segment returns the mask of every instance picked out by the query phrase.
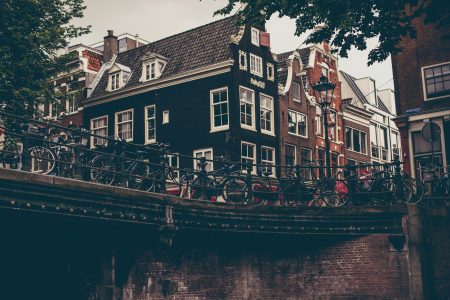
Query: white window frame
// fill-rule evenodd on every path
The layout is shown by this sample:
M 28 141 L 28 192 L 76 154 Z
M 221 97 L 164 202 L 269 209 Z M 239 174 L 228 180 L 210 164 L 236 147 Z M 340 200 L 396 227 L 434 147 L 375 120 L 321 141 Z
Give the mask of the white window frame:
M 424 99 L 425 101 L 438 99 L 450 97 L 450 93 L 446 95 L 434 97 L 430 97 L 430 99 L 427 95 L 426 85 L 425 74 L 425 69 L 431 68 L 443 65 L 450 64 L 450 61 L 446 61 L 448 62 L 443 62 L 438 64 L 430 65 L 422 67 L 421 68 L 421 72 L 423 91 Z
M 211 127 L 210 132 L 215 132 L 219 131 L 228 130 L 229 129 L 230 117 L 229 102 L 229 98 L 228 87 L 221 87 L 221 88 L 210 90 L 210 125 Z M 223 92 L 224 91 L 226 92 L 227 118 L 227 124 L 225 125 L 215 126 L 214 121 L 215 118 L 214 113 L 214 106 L 223 104 L 226 101 L 222 101 L 218 103 L 214 103 L 214 94 Z
M 271 63 L 267 63 L 267 79 L 271 81 L 274 81 L 275 77 L 274 79 L 275 74 L 274 71 L 275 73 L 274 65 Z
M 352 147 L 348 148 L 347 147 L 347 141 L 346 130 L 345 131 L 345 144 L 344 146 L 347 151 L 351 151 L 357 153 L 367 155 L 368 147 L 367 149 L 368 144 L 367 142 L 368 136 L 367 132 L 348 126 L 345 127 L 351 130 L 350 138 L 351 136 L 350 145 Z M 353 131 L 357 131 L 358 132 L 360 141 L 362 147 L 361 134 L 362 133 L 366 134 L 365 135 L 365 141 L 364 146 L 365 152 L 359 151 L 354 150 L 353 135 Z
M 257 162 L 256 151 L 256 144 L 251 143 L 243 141 L 241 141 L 241 146 L 240 150 L 241 158 L 241 164 L 243 158 L 247 160 L 251 160 L 253 161 L 252 165 L 252 170 L 251 174 L 256 174 L 256 166 Z M 253 159 L 251 159 L 248 157 L 244 157 L 242 151 L 242 145 L 251 146 L 253 147 Z M 241 165 L 242 170 L 245 172 L 246 172 L 246 165 Z
M 103 144 L 98 144 L 101 145 L 107 145 L 108 143 L 108 139 L 107 141 L 108 135 L 108 124 L 109 120 L 108 119 L 108 115 L 104 115 L 91 119 L 90 122 L 90 131 L 94 134 L 96 134 L 95 131 L 101 129 L 106 129 L 105 139 L 105 143 Z M 101 119 L 104 119 L 102 118 L 106 118 L 106 125 L 102 127 L 96 128 L 94 130 L 93 125 L 94 121 Z M 101 139 L 93 136 L 91 136 L 90 141 L 90 149 L 95 148 L 95 146 L 96 146 L 94 142 L 96 138 L 99 139 Z
M 147 81 L 152 80 L 157 78 L 156 72 L 157 64 L 156 66 L 156 61 L 153 61 L 144 65 L 145 69 L 145 80 Z
M 243 86 L 239 86 L 239 113 L 240 127 L 247 130 L 256 131 L 255 110 L 255 91 L 252 89 L 247 88 Z M 250 126 L 246 124 L 243 124 L 241 118 L 241 104 L 243 103 L 250 104 L 251 106 L 251 114 L 252 125 Z M 243 102 L 241 98 L 241 89 L 246 91 L 250 91 L 252 94 L 252 101 L 251 103 L 247 101 Z
M 159 79 L 163 72 L 168 62 L 163 59 L 159 58 L 152 58 L 147 60 L 142 63 L 142 72 L 141 76 L 139 80 L 141 82 L 145 82 L 154 80 Z M 154 69 L 152 73 L 152 65 Z M 160 69 L 160 65 L 162 66 Z
M 260 77 L 263 77 L 263 61 L 261 57 L 256 55 L 252 53 L 250 53 L 250 73 L 256 75 Z
M 153 104 L 144 107 L 145 121 L 145 144 L 157 143 L 156 142 L 157 132 L 157 128 L 156 123 L 157 125 L 156 119 L 157 109 L 156 111 L 156 106 L 157 105 Z M 150 120 L 153 119 L 154 121 L 154 130 L 155 132 L 154 137 L 155 135 L 154 139 L 148 139 L 148 132 L 149 134 L 148 125 L 148 121 Z M 154 109 L 154 116 L 151 118 L 149 118 L 148 113 L 148 108 L 150 108 L 153 107 Z
M 78 102 L 77 95 L 78 97 L 77 91 L 73 91 L 68 93 L 67 92 L 66 107 L 66 115 L 71 115 L 76 114 L 79 110 Z M 76 110 L 72 111 L 70 111 L 71 104 L 70 106 L 71 101 L 71 97 L 73 97 L 72 100 L 73 100 L 72 103 L 75 104 L 76 102 Z M 75 106 L 74 104 L 73 106 Z
M 125 139 L 124 141 L 128 142 L 132 142 L 134 137 L 134 109 L 126 109 L 128 110 L 120 111 L 115 113 L 115 138 L 119 139 L 119 133 L 118 128 L 119 130 L 118 118 L 119 114 L 121 114 L 131 112 L 131 120 L 127 121 L 126 122 L 126 123 L 132 122 L 131 123 L 131 138 Z M 125 123 L 125 122 L 122 122 L 121 124 Z
M 175 179 L 177 179 L 179 182 L 180 177 L 179 162 L 179 153 L 172 153 L 170 154 L 166 154 L 166 159 L 168 166 L 172 168 Z M 173 158 L 177 158 L 176 159 L 177 166 L 173 166 L 172 161 Z M 167 181 L 172 181 L 171 178 L 167 178 Z
M 119 72 L 115 72 L 111 74 L 110 75 L 110 91 L 115 91 L 119 89 L 120 89 L 120 76 L 122 72 L 118 71 Z
M 317 105 L 316 108 L 316 134 L 322 136 L 324 132 L 323 116 L 323 112 Z
M 275 171 L 275 160 L 276 162 L 275 154 L 276 156 L 275 148 L 266 146 L 261 146 L 261 165 L 268 164 L 272 165 L 271 170 L 272 168 L 270 177 L 274 177 L 276 176 Z M 272 151 L 272 155 L 273 161 L 263 160 L 263 151 L 265 150 Z
M 288 109 L 288 119 L 289 117 L 289 112 L 296 114 L 296 118 L 295 122 L 296 126 L 295 125 L 296 132 L 294 133 L 290 132 L 289 129 L 289 118 L 288 121 L 288 134 L 289 134 L 302 137 L 304 138 L 308 138 L 308 116 L 305 114 L 294 110 Z M 298 132 L 298 128 L 297 124 L 298 124 L 297 118 L 298 120 L 298 115 L 301 115 L 305 117 L 305 131 L 306 135 L 302 135 Z
M 164 112 L 163 110 L 162 124 L 168 124 L 170 121 L 170 112 L 169 110 L 165 110 Z
M 256 29 L 258 28 L 251 27 L 251 42 L 253 45 L 260 46 L 260 30 Z
M 293 101 L 300 103 L 301 103 L 301 88 L 300 84 L 296 82 L 292 82 L 292 85 Z M 296 95 L 296 89 L 298 86 L 298 95 Z M 298 98 L 295 97 L 298 96 Z
M 213 153 L 213 149 L 212 147 L 210 148 L 197 149 L 193 151 L 193 155 L 194 159 L 193 160 L 194 170 L 199 171 L 200 169 L 197 164 L 201 161 L 197 159 L 196 160 L 197 154 L 202 154 L 203 155 L 199 157 L 205 157 L 205 153 L 207 152 L 211 152 L 211 160 L 214 158 Z M 207 161 L 207 163 L 206 168 L 208 172 L 214 170 L 214 165 L 213 161 Z M 208 170 L 209 166 L 211 167 L 210 170 Z
M 274 98 L 265 94 L 261 93 L 260 94 L 260 123 L 261 133 L 273 136 L 275 136 L 274 115 Z M 262 126 L 263 115 L 263 110 L 266 111 L 270 111 L 270 116 L 271 120 L 270 125 L 271 129 L 269 130 L 263 129 Z M 271 105 L 271 106 L 268 110 L 265 106 L 263 109 L 261 98 L 264 97 L 270 99 Z
M 247 66 L 247 53 L 245 51 L 239 50 L 239 66 L 240 70 L 245 71 L 247 71 L 248 67 Z

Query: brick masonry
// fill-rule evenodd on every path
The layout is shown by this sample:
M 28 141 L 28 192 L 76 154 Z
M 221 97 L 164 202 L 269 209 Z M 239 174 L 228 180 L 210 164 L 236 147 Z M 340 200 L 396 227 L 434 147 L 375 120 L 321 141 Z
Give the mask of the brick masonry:
M 123 287 L 123 299 L 137 300 L 150 299 L 369 299 L 409 299 L 409 289 L 407 255 L 406 251 L 393 250 L 387 235 L 373 235 L 356 238 L 314 238 L 298 240 L 290 239 L 283 239 L 274 243 L 268 239 L 255 240 L 254 238 L 239 240 L 205 239 L 202 244 L 210 246 L 199 248 L 194 246 L 198 240 L 187 237 L 181 238 L 181 244 L 168 251 L 154 250 L 148 251 L 140 257 L 132 267 L 127 284 Z

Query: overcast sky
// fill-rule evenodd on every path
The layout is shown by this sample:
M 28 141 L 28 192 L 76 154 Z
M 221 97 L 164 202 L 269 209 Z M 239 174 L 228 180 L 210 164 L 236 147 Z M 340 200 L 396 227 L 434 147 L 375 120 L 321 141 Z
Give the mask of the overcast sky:
M 116 35 L 123 33 L 138 34 L 142 38 L 151 42 L 213 21 L 222 18 L 222 16 L 213 17 L 213 13 L 218 9 L 223 7 L 228 2 L 224 0 L 130 0 L 126 1 L 120 0 L 84 0 L 87 7 L 84 18 L 75 21 L 75 25 L 92 25 L 91 33 L 72 41 L 71 44 L 81 43 L 86 44 L 91 44 L 102 40 L 108 29 L 113 29 Z M 356 77 L 364 77 L 369 76 L 375 79 L 378 87 L 385 88 L 393 88 L 391 60 L 389 60 L 367 67 L 367 51 L 352 50 L 349 54 L 349 58 L 339 58 L 339 65 L 341 69 Z M 295 22 L 287 18 L 280 18 L 273 16 L 266 26 L 271 36 L 271 47 L 273 52 L 278 53 L 292 50 L 301 45 L 306 36 L 298 37 L 294 35 L 295 31 Z M 370 40 L 369 48 L 376 45 L 376 40 Z

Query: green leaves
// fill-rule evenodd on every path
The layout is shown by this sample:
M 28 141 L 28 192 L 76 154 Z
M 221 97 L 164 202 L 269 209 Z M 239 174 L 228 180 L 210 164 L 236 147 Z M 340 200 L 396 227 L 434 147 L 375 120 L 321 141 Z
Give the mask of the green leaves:
M 229 14 L 237 4 L 246 4 L 245 9 L 238 11 L 244 18 L 243 22 L 250 24 L 256 24 L 261 20 L 268 20 L 273 14 L 278 13 L 280 17 L 286 16 L 296 20 L 296 36 L 310 31 L 320 24 L 322 29 L 311 34 L 307 39 L 306 43 L 317 43 L 328 40 L 341 57 L 347 57 L 348 51 L 353 47 L 362 50 L 367 48 L 366 40 L 375 37 L 379 37 L 379 43 L 376 48 L 371 49 L 368 58 L 368 65 L 385 60 L 390 54 L 400 51 L 398 44 L 402 38 L 408 36 L 415 38 L 416 32 L 412 22 L 417 18 L 424 16 L 425 22 L 435 23 L 439 26 L 450 26 L 450 5 L 445 5 L 446 1 L 436 0 L 421 1 L 417 0 L 289 0 L 229 0 L 228 5 L 215 14 Z
M 64 56 L 56 58 L 57 51 L 67 46 L 69 39 L 89 32 L 89 28 L 77 27 L 69 24 L 72 19 L 82 17 L 84 8 L 82 0 L 0 0 L 2 10 L 0 20 L 0 103 L 8 103 L 8 111 L 20 115 L 26 114 L 33 115 L 41 102 L 51 102 L 60 97 L 54 90 L 50 80 L 57 72 L 64 71 L 69 58 Z

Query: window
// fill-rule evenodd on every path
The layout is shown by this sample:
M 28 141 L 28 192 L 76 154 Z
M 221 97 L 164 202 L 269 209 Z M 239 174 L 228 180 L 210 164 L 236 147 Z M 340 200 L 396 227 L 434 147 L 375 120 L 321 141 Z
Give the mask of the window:
M 247 53 L 241 50 L 239 50 L 239 66 L 240 70 L 247 71 Z
M 67 103 L 67 107 L 66 107 L 68 114 L 76 113 L 78 110 L 78 104 L 77 93 L 75 92 L 73 92 L 68 94 Z
M 285 144 L 285 165 L 290 166 L 295 166 L 297 162 L 296 159 L 296 147 L 295 145 Z
M 102 116 L 102 117 L 91 119 L 91 131 L 93 135 L 97 135 L 91 137 L 91 146 L 94 147 L 98 145 L 106 145 L 107 143 L 107 139 L 103 139 L 99 137 L 95 137 L 97 136 L 106 137 L 108 136 L 108 116 Z
M 322 135 L 323 132 L 322 111 L 320 108 L 321 107 L 316 106 L 316 132 L 318 135 Z
M 332 154 L 331 152 L 331 168 L 332 166 L 331 171 L 332 175 L 335 175 L 337 171 L 337 168 L 339 164 L 338 161 L 339 161 L 338 159 L 339 155 L 338 154 L 333 152 Z
M 303 177 L 308 180 L 311 180 L 312 178 L 312 172 L 311 168 L 308 167 L 308 164 L 311 160 L 311 150 L 307 148 L 301 148 L 301 154 L 300 152 L 301 158 L 301 163 L 303 167 L 302 171 L 303 173 Z
M 352 159 L 347 159 L 347 165 L 352 166 L 356 166 L 357 165 L 357 161 Z
M 346 133 L 345 137 L 346 141 L 346 149 L 365 154 L 367 153 L 366 148 L 366 133 L 362 131 L 357 130 L 353 128 L 347 127 L 346 129 Z
M 156 62 L 153 62 L 146 65 L 145 66 L 145 76 L 146 80 L 151 80 L 156 78 Z
M 319 174 L 318 174 L 320 178 L 323 178 L 325 174 L 324 170 L 325 168 L 325 150 L 320 148 L 318 150 L 318 154 Z
M 169 110 L 165 110 L 167 111 L 163 111 L 163 117 L 162 124 L 168 124 L 169 122 Z
M 229 129 L 229 115 L 228 92 L 228 88 L 221 88 L 223 89 L 214 90 L 210 92 L 211 109 L 211 131 L 225 130 Z
M 424 85 L 425 93 L 425 100 L 436 98 L 439 98 L 450 95 L 450 63 L 447 63 L 439 65 L 430 67 L 423 68 Z
M 414 164 L 416 177 L 420 179 L 426 179 L 427 174 L 423 173 L 419 170 L 422 169 L 430 168 L 434 165 L 436 167 L 443 166 L 442 147 L 441 140 L 441 136 L 435 141 L 433 143 L 433 148 L 431 143 L 423 139 L 421 131 L 411 132 L 413 146 Z M 434 157 L 431 155 L 434 154 Z
M 301 102 L 301 89 L 300 84 L 299 84 L 295 82 L 291 83 L 293 84 L 293 100 L 299 102 Z
M 392 131 L 391 140 L 392 138 L 393 144 L 392 143 L 393 159 L 396 160 L 400 160 L 400 151 L 401 153 L 400 146 L 400 141 L 398 132 L 396 132 Z
M 262 61 L 261 57 L 257 56 L 253 54 L 250 54 L 250 72 L 255 75 L 262 77 L 263 76 L 262 71 Z
M 248 163 L 253 164 L 252 168 L 252 173 L 256 173 L 256 167 L 254 164 L 256 164 L 256 146 L 253 144 L 242 142 L 241 145 L 241 157 L 242 169 L 246 171 L 247 165 Z
M 305 137 L 307 137 L 307 116 L 304 114 L 297 112 L 289 110 L 288 113 L 288 131 L 289 133 Z
M 145 143 L 155 143 L 156 141 L 156 109 L 155 105 L 145 106 Z
M 169 167 L 171 167 L 172 171 L 173 178 L 169 175 L 170 176 L 166 179 L 169 181 L 171 181 L 174 179 L 179 180 L 179 155 L 177 154 L 167 154 L 166 156 L 166 160 Z
M 268 147 L 261 146 L 261 163 L 263 166 L 263 172 L 267 172 L 271 175 L 275 176 L 275 166 L 274 168 L 275 162 L 275 149 Z
M 251 40 L 252 44 L 255 44 L 253 45 L 259 46 L 260 44 L 260 31 L 257 29 L 252 27 L 251 30 Z
M 119 89 L 120 85 L 119 86 L 120 72 L 118 72 L 110 75 L 111 88 L 109 89 L 112 91 Z
M 246 129 L 255 130 L 255 114 L 254 95 L 254 91 L 246 88 L 240 87 L 240 119 L 241 127 Z
M 331 111 L 330 109 L 329 116 L 329 135 L 330 139 L 336 141 L 337 139 L 337 124 L 336 111 Z
M 271 63 L 267 63 L 267 79 L 271 81 L 274 81 L 274 65 Z
M 124 141 L 132 141 L 133 139 L 133 109 L 125 111 L 119 112 L 115 114 L 115 136 Z
M 275 133 L 273 124 L 274 122 L 274 107 L 273 98 L 265 95 L 264 94 L 260 94 L 260 110 L 261 132 L 264 133 L 274 135 Z
M 204 149 L 194 150 L 193 155 L 195 159 L 194 160 L 194 170 L 200 170 L 200 168 L 198 164 L 200 163 L 200 159 L 201 157 L 205 157 L 207 159 L 206 163 L 206 171 L 209 172 L 213 170 L 213 162 L 207 160 L 212 160 L 213 156 L 213 149 L 211 148 L 206 148 L 208 149 Z

